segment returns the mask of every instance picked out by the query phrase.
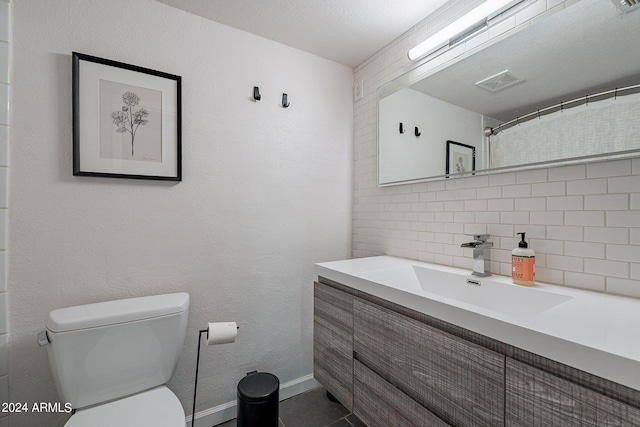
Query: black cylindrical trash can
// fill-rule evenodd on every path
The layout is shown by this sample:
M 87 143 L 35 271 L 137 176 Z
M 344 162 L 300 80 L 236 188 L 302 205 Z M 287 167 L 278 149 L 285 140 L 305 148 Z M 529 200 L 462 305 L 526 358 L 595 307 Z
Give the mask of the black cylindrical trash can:
M 275 375 L 268 373 L 254 371 L 249 373 L 238 383 L 237 390 L 237 427 L 278 427 L 279 384 L 279 380 Z

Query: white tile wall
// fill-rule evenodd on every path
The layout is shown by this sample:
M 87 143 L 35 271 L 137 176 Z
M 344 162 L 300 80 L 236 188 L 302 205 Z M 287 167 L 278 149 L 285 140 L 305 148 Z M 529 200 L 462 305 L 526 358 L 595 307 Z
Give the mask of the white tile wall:
M 510 275 L 510 252 L 517 244 L 516 232 L 525 231 L 537 255 L 536 278 L 541 281 L 599 291 L 640 297 L 640 159 L 612 161 L 500 174 L 379 188 L 376 180 L 377 89 L 420 65 L 407 60 L 406 51 L 476 4 L 478 0 L 452 0 L 355 69 L 354 82 L 364 80 L 364 98 L 354 103 L 354 193 L 353 256 L 387 254 L 471 269 L 471 252 L 458 247 L 469 238 L 465 234 L 487 232 L 492 235 L 492 272 Z M 553 13 L 573 1 L 551 0 L 531 0 L 529 9 L 519 12 L 514 21 L 518 24 L 541 13 Z M 424 72 L 421 67 L 410 79 Z M 468 43 L 467 49 L 473 48 L 474 41 Z M 503 29 L 512 25 L 510 20 Z
M 7 256 L 8 245 L 6 232 L 7 228 L 9 202 L 8 198 L 9 134 L 9 116 L 10 96 L 9 92 L 10 74 L 10 5 L 8 1 L 0 0 L 0 402 L 9 401 L 8 374 L 8 346 L 9 336 L 8 313 Z M 0 427 L 8 426 L 8 417 L 0 417 Z

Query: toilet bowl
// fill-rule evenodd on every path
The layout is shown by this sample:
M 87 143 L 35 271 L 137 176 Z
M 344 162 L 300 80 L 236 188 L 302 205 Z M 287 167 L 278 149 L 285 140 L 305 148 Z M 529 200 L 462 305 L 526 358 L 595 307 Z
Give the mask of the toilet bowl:
M 165 384 L 173 375 L 184 341 L 188 316 L 189 295 L 185 293 L 170 294 L 120 300 L 65 308 L 52 311 L 47 322 L 48 357 L 56 388 L 62 400 L 76 410 L 64 427 L 185 427 L 185 415 L 182 405 L 175 394 Z
M 176 427 L 185 427 L 185 415 L 181 404 L 176 396 L 165 385 L 157 388 L 122 399 L 88 408 L 78 410 L 65 425 L 65 427 Z

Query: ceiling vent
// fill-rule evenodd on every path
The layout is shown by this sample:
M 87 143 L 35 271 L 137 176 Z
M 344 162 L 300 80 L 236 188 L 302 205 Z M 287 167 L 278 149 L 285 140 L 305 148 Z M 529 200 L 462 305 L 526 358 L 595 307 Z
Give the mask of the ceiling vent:
M 477 86 L 482 88 L 491 92 L 495 92 L 517 84 L 525 81 L 525 79 L 513 73 L 508 70 L 504 70 L 504 71 L 480 81 L 476 83 Z
M 634 10 L 640 9 L 640 0 L 612 0 L 612 2 L 622 13 L 626 13 L 630 12 Z

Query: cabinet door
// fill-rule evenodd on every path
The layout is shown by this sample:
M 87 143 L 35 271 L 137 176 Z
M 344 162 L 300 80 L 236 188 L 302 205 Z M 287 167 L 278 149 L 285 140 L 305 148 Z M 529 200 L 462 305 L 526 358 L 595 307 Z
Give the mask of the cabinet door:
M 354 345 L 358 360 L 444 421 L 453 426 L 501 426 L 504 422 L 504 356 L 486 349 L 402 315 L 357 298 L 354 303 Z
M 529 426 L 533 427 L 540 426 L 577 427 L 640 426 L 640 410 L 520 362 L 507 357 L 506 372 L 506 426 L 513 427 Z
M 354 361 L 354 407 L 353 411 L 368 427 L 447 427 L 448 425 L 415 401 L 357 361 Z
M 321 283 L 315 283 L 314 290 L 314 373 L 315 379 L 319 382 L 343 404 L 347 409 L 352 410 L 353 402 L 353 296 L 334 288 Z

